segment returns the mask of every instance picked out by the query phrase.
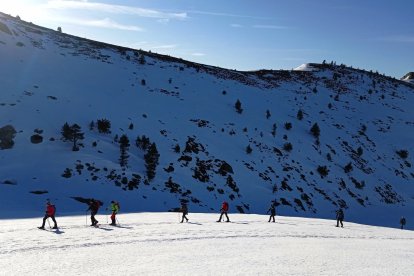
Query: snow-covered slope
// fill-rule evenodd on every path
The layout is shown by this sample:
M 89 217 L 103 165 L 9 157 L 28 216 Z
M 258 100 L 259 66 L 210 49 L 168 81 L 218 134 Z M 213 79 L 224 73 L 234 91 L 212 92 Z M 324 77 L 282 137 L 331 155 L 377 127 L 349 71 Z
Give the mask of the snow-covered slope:
M 406 74 L 402 79 L 402 80 L 407 82 L 410 83 L 414 84 L 414 72 L 410 72 Z
M 241 72 L 197 64 L 171 57 L 110 45 L 66 35 L 0 14 L 0 90 L 0 198 L 3 208 L 0 217 L 42 215 L 45 198 L 52 198 L 61 214 L 79 214 L 86 209 L 83 202 L 89 198 L 97 198 L 106 203 L 113 199 L 120 200 L 124 212 L 145 211 L 165 211 L 178 207 L 180 201 L 188 201 L 191 210 L 206 212 L 216 211 L 223 200 L 228 200 L 233 212 L 262 213 L 267 210 L 270 200 L 277 199 L 279 214 L 311 217 L 330 218 L 339 206 L 345 208 L 347 220 L 391 226 L 404 214 L 410 222 L 414 220 L 412 213 L 414 195 L 412 157 L 412 143 L 414 136 L 413 88 L 407 83 L 377 74 L 344 66 L 312 64 L 316 71 L 271 71 Z M 148 179 L 148 149 L 137 148 L 136 139 L 147 136 L 160 154 L 153 179 Z M 62 140 L 61 130 L 65 122 L 79 125 L 84 135 L 79 151 L 72 151 L 72 142 Z M 124 135 L 129 139 L 127 166 L 120 166 L 120 139 Z M 110 120 L 110 134 L 98 132 L 97 120 Z M 321 133 L 309 131 L 316 123 Z M 237 112 L 235 106 L 238 99 L 241 106 Z
M 57 218 L 62 229 L 45 231 L 33 229 L 41 223 L 40 219 L 0 220 L 0 262 L 2 275 L 92 275 L 139 275 L 411 275 L 414 233 L 410 231 L 370 226 L 345 222 L 344 228 L 335 228 L 335 221 L 329 220 L 284 217 L 277 217 L 276 223 L 267 223 L 267 216 L 240 214 L 231 214 L 232 223 L 216 223 L 217 216 L 213 214 L 189 213 L 190 223 L 179 224 L 176 213 L 143 213 L 137 214 L 120 215 L 121 228 L 104 225 L 99 228 L 85 227 L 85 216 Z M 102 215 L 97 218 L 102 222 L 106 220 Z
M 310 72 L 313 71 L 317 71 L 319 70 L 312 65 L 314 64 L 308 63 L 300 65 L 296 68 L 293 69 L 296 71 L 306 71 Z

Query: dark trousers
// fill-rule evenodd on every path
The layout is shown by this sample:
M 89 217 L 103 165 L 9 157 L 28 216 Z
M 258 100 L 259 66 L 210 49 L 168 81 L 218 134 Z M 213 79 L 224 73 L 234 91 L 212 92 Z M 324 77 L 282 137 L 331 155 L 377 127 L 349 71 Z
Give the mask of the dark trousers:
M 339 222 L 341 225 L 342 228 L 343 226 L 343 219 L 341 218 L 337 218 L 337 226 L 335 227 L 339 227 Z
M 188 223 L 188 218 L 185 216 L 189 213 L 183 213 L 182 216 L 181 224 L 182 223 L 184 222 L 184 218 Z
M 226 216 L 227 220 L 228 223 L 230 221 L 226 211 L 222 211 L 219 219 L 218 222 L 221 222 L 221 220 L 223 216 L 223 214 Z
M 272 217 L 273 218 L 273 222 L 275 222 L 275 214 L 272 213 L 269 218 L 268 222 L 271 222 Z
M 91 218 L 92 226 L 96 225 L 98 222 L 95 218 L 95 216 L 97 213 L 97 211 L 91 211 Z
M 54 216 L 50 216 L 47 214 L 46 214 L 43 219 L 42 227 L 44 228 L 46 221 L 49 217 L 51 218 L 54 223 L 54 227 L 56 228 L 57 227 L 57 223 Z
M 116 224 L 116 214 L 117 214 L 114 210 L 111 215 L 111 222 L 112 220 L 111 224 L 114 225 Z

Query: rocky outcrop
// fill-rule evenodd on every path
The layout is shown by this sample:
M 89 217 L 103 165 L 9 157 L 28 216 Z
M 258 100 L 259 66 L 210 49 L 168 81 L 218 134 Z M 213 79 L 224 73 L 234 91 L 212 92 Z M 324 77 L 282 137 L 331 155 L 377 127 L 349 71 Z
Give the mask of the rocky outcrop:
M 9 149 L 13 147 L 14 143 L 13 139 L 14 139 L 16 132 L 16 131 L 12 125 L 7 125 L 1 128 L 0 129 L 0 149 L 4 150 L 5 149 Z

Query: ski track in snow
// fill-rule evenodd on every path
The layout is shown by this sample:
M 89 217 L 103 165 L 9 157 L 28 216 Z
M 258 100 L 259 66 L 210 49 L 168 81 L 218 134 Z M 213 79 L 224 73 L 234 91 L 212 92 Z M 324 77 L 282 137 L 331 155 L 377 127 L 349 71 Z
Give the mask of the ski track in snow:
M 0 257 L 1 275 L 87 275 L 91 268 L 98 275 L 116 274 L 121 275 L 253 275 L 363 275 L 409 275 L 414 263 L 414 232 L 395 229 L 369 226 L 345 222 L 345 228 L 335 228 L 335 221 L 289 217 L 277 217 L 277 223 L 267 223 L 268 216 L 230 214 L 231 223 L 217 223 L 218 214 L 189 213 L 190 223 L 178 223 L 178 215 L 174 213 L 140 213 L 119 215 L 121 227 L 113 227 L 105 224 L 106 219 L 103 214 L 97 217 L 102 223 L 98 229 L 86 225 L 85 217 L 58 217 L 59 230 L 37 230 L 42 219 L 0 220 Z

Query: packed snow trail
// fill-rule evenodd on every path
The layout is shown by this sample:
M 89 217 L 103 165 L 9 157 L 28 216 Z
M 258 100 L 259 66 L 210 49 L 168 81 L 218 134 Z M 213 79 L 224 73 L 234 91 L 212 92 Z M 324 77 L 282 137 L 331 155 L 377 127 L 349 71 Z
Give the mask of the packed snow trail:
M 362 225 L 344 222 L 344 228 L 336 228 L 335 220 L 325 220 L 288 217 L 276 217 L 276 223 L 267 223 L 268 216 L 256 215 L 229 214 L 232 223 L 217 223 L 218 214 L 189 213 L 190 223 L 180 223 L 178 213 L 140 213 L 136 214 L 121 214 L 119 218 L 121 225 L 117 227 L 107 225 L 105 215 L 97 215 L 101 225 L 97 229 L 86 224 L 85 216 L 69 217 L 57 217 L 59 229 L 53 230 L 48 228 L 44 231 L 36 228 L 41 224 L 41 219 L 0 220 L 0 259 L 1 275 L 90 275 L 91 271 L 96 275 L 287 275 L 410 275 L 414 267 L 414 232 L 410 231 Z

